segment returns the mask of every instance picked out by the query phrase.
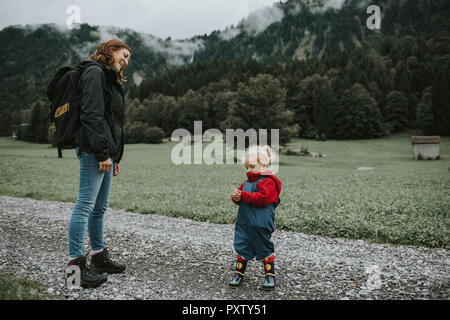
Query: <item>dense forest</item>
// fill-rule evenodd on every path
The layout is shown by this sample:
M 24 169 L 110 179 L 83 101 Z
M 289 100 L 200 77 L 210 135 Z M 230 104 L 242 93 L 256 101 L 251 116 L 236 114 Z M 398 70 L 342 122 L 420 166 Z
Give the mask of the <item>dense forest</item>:
M 279 18 L 263 28 L 251 24 L 251 15 L 235 27 L 186 40 L 186 43 L 202 43 L 194 51 L 184 52 L 176 64 L 168 52 L 152 49 L 142 35 L 127 30 L 115 35 L 132 46 L 133 55 L 126 73 L 131 76 L 126 86 L 126 142 L 157 142 L 180 127 L 192 130 L 194 120 L 203 120 L 203 130 L 210 128 L 280 128 L 280 142 L 285 143 L 294 137 L 322 139 L 347 139 L 376 138 L 407 129 L 419 130 L 426 135 L 450 135 L 450 2 L 444 0 L 370 1 L 380 6 L 382 14 L 381 30 L 371 30 L 366 27 L 367 13 L 367 1 L 348 0 L 339 8 L 327 7 L 327 1 L 308 1 L 292 0 L 282 3 L 277 3 L 265 13 Z M 0 98 L 1 134 L 9 136 L 15 127 L 20 138 L 41 142 L 47 139 L 45 117 L 38 115 L 48 111 L 43 88 L 58 67 L 83 59 L 72 43 L 94 43 L 99 40 L 97 27 L 85 25 L 77 33 L 72 30 L 69 36 L 44 25 L 31 32 L 14 26 L 0 30 L 0 39 L 7 49 L 2 51 L 0 70 L 2 90 Z M 137 72 L 145 79 L 136 83 L 133 76 Z M 163 43 L 169 48 L 172 40 L 167 38 Z M 39 120 L 42 125 L 36 130 L 36 124 Z M 43 138 L 36 138 L 39 131 Z

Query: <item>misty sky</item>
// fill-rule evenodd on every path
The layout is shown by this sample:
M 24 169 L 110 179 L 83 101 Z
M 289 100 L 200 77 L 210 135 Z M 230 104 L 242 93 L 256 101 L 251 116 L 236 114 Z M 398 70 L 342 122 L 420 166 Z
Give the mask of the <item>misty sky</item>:
M 0 29 L 8 25 L 27 24 L 54 23 L 65 26 L 69 15 L 66 11 L 70 4 L 79 5 L 81 12 L 81 22 L 93 25 L 101 25 L 123 27 L 151 34 L 163 38 L 183 39 L 196 35 L 208 34 L 214 30 L 222 29 L 232 24 L 236 25 L 241 19 L 247 17 L 249 13 L 259 8 L 272 5 L 277 0 L 120 0 L 4 0 L 0 0 Z

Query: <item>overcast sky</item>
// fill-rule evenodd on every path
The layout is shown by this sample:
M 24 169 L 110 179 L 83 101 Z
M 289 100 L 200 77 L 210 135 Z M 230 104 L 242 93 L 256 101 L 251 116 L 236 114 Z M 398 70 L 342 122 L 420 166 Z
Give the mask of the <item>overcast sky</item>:
M 0 29 L 8 25 L 27 24 L 54 23 L 65 26 L 70 14 L 66 13 L 67 9 L 70 5 L 76 5 L 80 8 L 81 22 L 93 25 L 100 25 L 124 27 L 151 34 L 162 38 L 183 39 L 198 35 L 208 34 L 214 30 L 222 29 L 232 24 L 236 25 L 241 19 L 246 17 L 251 12 L 262 7 L 270 6 L 278 0 L 120 0 L 0 0 Z

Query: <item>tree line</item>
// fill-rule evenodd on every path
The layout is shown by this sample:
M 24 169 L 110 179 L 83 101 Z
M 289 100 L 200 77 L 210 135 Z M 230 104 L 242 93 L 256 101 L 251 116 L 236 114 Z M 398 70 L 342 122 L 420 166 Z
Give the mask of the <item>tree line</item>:
M 376 138 L 407 129 L 418 130 L 427 135 L 450 135 L 449 81 L 450 69 L 449 3 L 445 1 L 417 1 L 395 2 L 373 1 L 381 6 L 384 13 L 381 32 L 366 31 L 363 24 L 365 13 L 358 5 L 360 1 L 352 0 L 339 11 L 329 10 L 318 16 L 305 7 L 296 15 L 286 14 L 282 21 L 272 24 L 262 33 L 252 36 L 243 33 L 229 41 L 221 40 L 219 31 L 200 37 L 207 44 L 204 50 L 196 53 L 194 63 L 175 68 L 165 68 L 147 77 L 139 86 L 129 83 L 127 87 L 125 121 L 125 142 L 161 141 L 161 137 L 169 137 L 174 129 L 182 127 L 191 130 L 194 120 L 203 120 L 203 129 L 250 128 L 281 128 L 280 139 L 285 142 L 294 137 L 321 139 L 351 139 Z M 19 109 L 0 118 L 0 129 L 12 126 L 21 130 L 20 136 L 25 137 L 26 127 L 19 124 L 31 123 L 32 110 L 23 111 Z M 283 4 L 285 12 L 292 11 L 298 1 L 291 0 Z M 299 50 L 310 46 L 310 52 L 305 51 L 304 59 L 299 60 Z M 32 77 L 25 81 L 31 92 L 35 92 Z M 148 54 L 135 50 L 138 58 L 144 61 Z M 92 30 L 87 28 L 83 34 L 87 39 Z M 4 90 L 16 98 L 14 90 Z M 8 65 L 12 75 L 15 68 Z M 137 42 L 132 47 L 139 47 Z
M 327 53 L 323 57 L 285 63 L 270 61 L 259 62 L 253 59 L 229 61 L 221 59 L 183 67 L 143 81 L 140 86 L 130 87 L 127 120 L 128 126 L 137 121 L 161 128 L 167 137 L 177 126 L 192 130 L 193 120 L 203 120 L 203 128 L 281 128 L 284 142 L 293 137 L 321 139 L 353 139 L 376 138 L 407 129 L 420 130 L 423 134 L 450 135 L 450 89 L 448 79 L 450 72 L 450 38 L 448 32 L 442 32 L 431 38 L 415 38 L 407 35 L 399 39 L 387 37 L 379 44 L 379 53 L 369 46 L 356 48 L 351 52 L 342 51 Z
M 222 59 L 184 66 L 145 80 L 138 86 L 132 86 L 127 94 L 125 112 L 125 138 L 127 143 L 146 142 L 160 142 L 163 137 L 169 137 L 175 128 L 185 128 L 193 132 L 194 120 L 203 120 L 203 129 L 250 128 L 280 129 L 280 142 L 285 143 L 295 137 L 319 139 L 355 139 L 376 138 L 407 129 L 421 130 L 426 135 L 450 135 L 450 89 L 448 79 L 450 72 L 450 36 L 444 31 L 440 35 L 427 39 L 406 36 L 399 39 L 385 38 L 380 45 L 380 55 L 370 47 L 358 47 L 351 52 L 341 51 L 328 53 L 322 57 L 284 63 L 269 60 L 261 62 L 253 59 L 228 61 Z M 37 102 L 29 112 L 19 111 L 13 113 L 13 123 L 22 115 L 29 114 L 31 133 L 18 135 L 25 140 L 41 131 L 42 138 L 33 137 L 37 141 L 44 141 L 44 130 L 35 128 L 37 121 L 36 109 L 49 111 Z

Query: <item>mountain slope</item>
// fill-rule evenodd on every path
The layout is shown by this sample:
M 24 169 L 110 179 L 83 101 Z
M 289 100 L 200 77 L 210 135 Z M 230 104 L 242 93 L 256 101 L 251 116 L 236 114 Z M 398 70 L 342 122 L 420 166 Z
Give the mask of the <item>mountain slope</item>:
M 347 0 L 312 1 L 298 0 L 291 0 L 283 3 L 276 3 L 270 8 L 261 9 L 240 22 L 238 26 L 212 32 L 210 35 L 194 38 L 204 40 L 204 49 L 196 52 L 194 61 L 207 61 L 212 59 L 223 58 L 229 60 L 248 58 L 265 59 L 269 58 L 284 61 L 295 59 L 303 60 L 309 58 L 322 55 L 328 51 L 346 50 L 350 51 L 362 45 L 376 47 L 382 36 L 398 36 L 409 35 L 418 36 L 450 29 L 450 2 L 443 0 L 434 1 L 428 0 L 410 1 L 384 0 Z M 365 12 L 369 5 L 379 5 L 382 15 L 381 31 L 369 30 L 366 26 L 366 21 L 370 15 Z M 267 20 L 273 22 L 265 27 L 263 21 Z
M 130 88 L 133 97 L 145 98 L 156 92 L 168 94 L 164 87 L 172 88 L 169 95 L 181 95 L 190 89 L 197 89 L 228 76 L 234 90 L 237 85 L 233 79 L 245 81 L 253 71 L 271 73 L 278 77 L 280 68 L 276 63 L 286 64 L 295 61 L 309 62 L 302 70 L 310 69 L 322 73 L 338 64 L 331 62 L 339 58 L 343 74 L 343 81 L 348 84 L 358 82 L 363 83 L 379 103 L 383 103 L 390 87 L 401 88 L 406 95 L 411 93 L 411 81 L 414 90 L 422 90 L 433 83 L 429 74 L 435 72 L 435 65 L 441 65 L 444 71 L 448 64 L 444 54 L 450 54 L 448 43 L 450 26 L 450 2 L 445 0 L 374 0 L 369 3 L 379 5 L 382 13 L 381 31 L 369 30 L 366 26 L 368 0 L 289 0 L 255 11 L 237 25 L 185 40 L 162 39 L 128 29 L 82 25 L 80 30 L 69 30 L 55 25 L 21 26 L 10 26 L 0 31 L 0 38 L 3 48 L 0 53 L 0 135 L 9 135 L 15 111 L 29 108 L 31 104 L 40 99 L 46 100 L 45 87 L 58 68 L 86 59 L 95 49 L 99 42 L 117 37 L 129 44 L 133 51 L 132 58 L 126 72 L 129 81 L 124 85 L 127 92 Z M 295 80 L 294 84 L 284 81 L 288 91 L 293 93 L 300 77 L 308 77 L 310 71 L 291 75 Z M 358 61 L 358 68 L 342 65 L 348 62 L 351 53 L 359 49 L 363 49 L 351 63 Z M 234 74 L 229 73 L 226 65 L 217 65 L 216 60 L 231 61 Z M 237 60 L 253 59 L 261 64 L 250 63 L 247 71 Z M 370 77 L 375 77 L 378 88 L 369 88 Z M 380 73 L 390 74 L 388 81 Z M 416 99 L 420 99 L 421 91 L 415 93 Z M 367 69 L 367 74 L 361 73 L 362 68 Z M 428 55 L 425 61 L 424 47 Z M 219 75 L 216 70 L 225 70 Z M 414 61 L 420 66 L 414 68 Z M 376 93 L 381 89 L 383 94 Z

